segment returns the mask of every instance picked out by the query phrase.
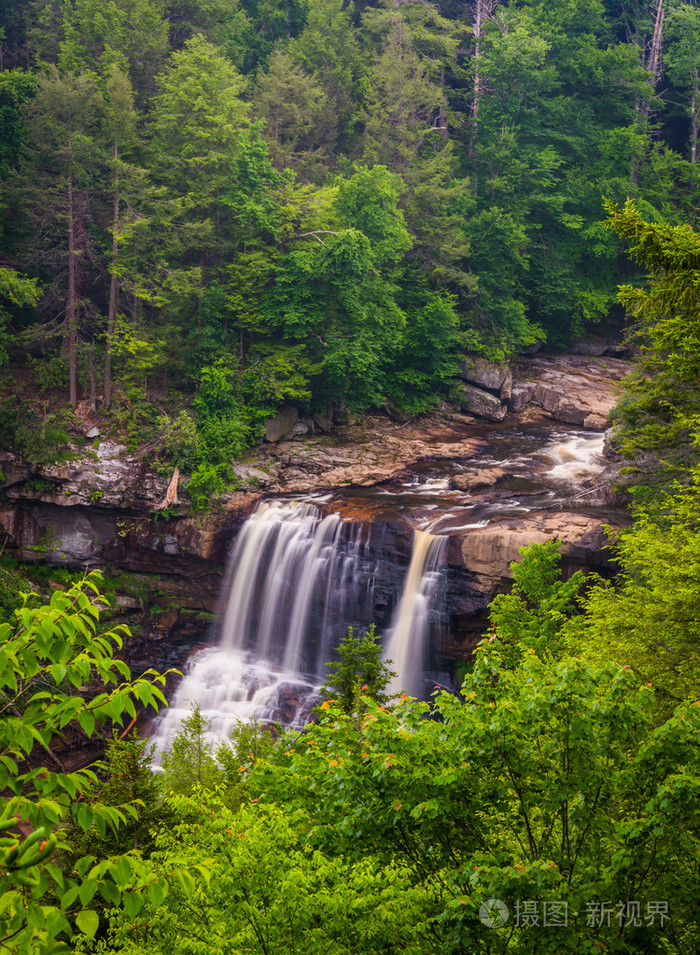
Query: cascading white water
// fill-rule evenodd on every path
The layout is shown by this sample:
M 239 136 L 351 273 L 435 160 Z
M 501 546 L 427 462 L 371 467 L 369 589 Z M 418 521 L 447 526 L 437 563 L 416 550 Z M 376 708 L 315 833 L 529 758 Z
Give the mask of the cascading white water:
M 296 674 L 275 670 L 264 664 L 251 661 L 248 655 L 240 650 L 212 647 L 197 654 L 169 706 L 159 718 L 152 734 L 155 767 L 159 767 L 161 754 L 181 728 L 183 720 L 189 715 L 194 704 L 198 705 L 208 724 L 207 741 L 215 747 L 229 739 L 236 724 L 254 720 L 267 723 L 282 722 L 288 725 L 301 727 L 307 722 L 316 697 L 313 684 Z
M 439 581 L 437 569 L 447 538 L 430 534 L 426 531 L 416 530 L 414 536 L 413 551 L 401 598 L 395 613 L 385 651 L 385 659 L 391 660 L 391 667 L 396 673 L 389 686 L 390 693 L 406 692 L 411 695 L 422 695 L 421 677 L 424 667 L 424 653 L 430 625 L 430 605 Z
M 570 486 L 576 486 L 592 480 L 605 468 L 603 455 L 604 435 L 595 433 L 568 435 L 565 439 L 553 442 L 545 450 L 546 455 L 555 463 L 545 474 L 549 479 Z
M 309 503 L 272 501 L 263 503 L 244 526 L 233 548 L 223 590 L 224 612 L 219 645 L 196 654 L 166 713 L 158 720 L 153 733 L 156 766 L 170 739 L 178 732 L 193 703 L 198 705 L 209 723 L 211 743 L 226 740 L 237 721 L 255 720 L 301 725 L 308 720 L 315 696 L 315 688 L 322 682 L 324 666 L 349 625 L 366 626 L 371 620 L 375 570 L 366 556 L 368 543 L 365 525 L 343 523 L 338 514 L 323 515 Z

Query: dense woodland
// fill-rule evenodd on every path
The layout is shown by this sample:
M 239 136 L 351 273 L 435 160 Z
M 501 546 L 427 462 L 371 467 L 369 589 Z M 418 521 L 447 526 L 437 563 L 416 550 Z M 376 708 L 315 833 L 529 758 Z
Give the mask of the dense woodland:
M 62 453 L 78 399 L 86 400 L 135 446 L 157 443 L 162 458 L 195 475 L 191 492 L 204 496 L 226 483 L 228 461 L 260 438 L 260 423 L 286 401 L 306 411 L 392 405 L 413 414 L 447 398 L 464 351 L 501 359 L 541 342 L 559 349 L 586 330 L 622 322 L 615 289 L 631 268 L 618 238 L 604 227 L 603 197 L 618 203 L 632 196 L 647 221 L 693 222 L 700 186 L 696 180 L 700 14 L 694 5 L 673 0 L 514 2 L 345 4 L 340 0 L 3 0 L 0 4 L 0 352 L 4 381 L 0 418 L 4 442 L 37 462 Z M 20 411 L 31 400 L 36 424 Z
M 514 589 L 490 604 L 490 628 L 457 695 L 437 689 L 431 703 L 387 696 L 388 669 L 373 631 L 342 640 L 312 723 L 299 732 L 240 723 L 229 743 L 214 749 L 206 740 L 206 720 L 195 707 L 154 775 L 147 744 L 127 732 L 138 706 L 163 705 L 163 677 L 150 671 L 134 680 L 115 656 L 125 633 L 111 625 L 98 578 L 79 579 L 42 602 L 21 575 L 27 571 L 5 561 L 0 580 L 0 778 L 4 799 L 0 820 L 0 948 L 6 952 L 111 952 L 189 955 L 255 952 L 261 955 L 377 953 L 622 953 L 694 955 L 700 943 L 700 621 L 700 469 L 697 463 L 698 297 L 698 235 L 689 226 L 648 225 L 631 205 L 611 209 L 610 226 L 653 275 L 648 289 L 623 288 L 621 298 L 634 311 L 649 343 L 643 364 L 622 398 L 617 425 L 638 489 L 634 526 L 617 540 L 618 575 L 614 581 L 560 575 L 558 542 L 532 546 L 514 568 Z M 76 724 L 88 738 L 113 735 L 104 763 L 74 773 L 57 764 L 51 741 Z M 492 905 L 495 898 L 509 907 L 508 920 Z
M 115 656 L 123 637 L 91 576 L 40 599 L 19 567 L 3 557 L 0 580 L 0 953 L 346 954 L 355 953 L 628 953 L 692 955 L 700 949 L 700 815 L 700 236 L 694 229 L 700 13 L 687 4 L 540 2 L 355 7 L 324 0 L 296 6 L 141 0 L 2 3 L 1 73 L 3 438 L 36 462 L 61 452 L 74 401 L 91 400 L 137 441 L 156 434 L 170 459 L 186 462 L 204 490 L 217 487 L 232 456 L 256 439 L 259 422 L 282 401 L 319 409 L 394 404 L 415 413 L 448 394 L 457 359 L 465 350 L 502 358 L 545 338 L 552 348 L 625 310 L 644 350 L 619 402 L 613 438 L 635 491 L 634 525 L 616 541 L 616 580 L 560 576 L 557 542 L 531 548 L 514 570 L 514 589 L 491 603 L 490 628 L 458 695 L 437 691 L 431 704 L 386 696 L 386 666 L 371 632 L 344 640 L 312 723 L 299 733 L 240 725 L 229 745 L 214 753 L 196 708 L 155 776 L 145 742 L 124 733 L 139 706 L 163 705 L 162 675 L 133 677 Z M 51 741 L 77 725 L 87 738 L 115 735 L 102 765 L 72 773 L 57 763 Z M 510 907 L 508 922 L 489 921 L 494 898 Z

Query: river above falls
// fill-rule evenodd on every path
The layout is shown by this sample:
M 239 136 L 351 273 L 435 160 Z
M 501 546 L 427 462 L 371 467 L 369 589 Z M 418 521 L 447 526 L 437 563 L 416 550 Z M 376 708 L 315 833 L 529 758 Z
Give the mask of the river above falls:
M 304 498 L 330 509 L 337 509 L 347 520 L 384 521 L 405 520 L 413 527 L 437 534 L 455 534 L 470 528 L 481 527 L 500 517 L 523 515 L 533 511 L 564 506 L 587 510 L 587 497 L 594 493 L 595 481 L 608 465 L 603 455 L 604 435 L 594 432 L 568 430 L 540 424 L 493 428 L 488 441 L 478 438 L 480 449 L 473 453 L 474 434 L 469 435 L 470 450 L 469 457 L 419 461 L 411 466 L 409 472 L 400 479 L 373 485 L 342 488 L 334 491 L 313 493 Z

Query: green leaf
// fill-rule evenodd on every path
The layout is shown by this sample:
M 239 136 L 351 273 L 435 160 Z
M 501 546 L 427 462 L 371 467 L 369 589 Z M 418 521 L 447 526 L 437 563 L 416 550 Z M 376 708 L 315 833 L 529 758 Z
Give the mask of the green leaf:
M 128 892 L 123 897 L 123 902 L 124 908 L 129 918 L 135 918 L 141 910 L 142 906 L 142 900 L 139 894 L 135 892 Z
M 76 915 L 75 920 L 77 926 L 81 932 L 89 938 L 93 938 L 95 935 L 99 926 L 99 916 L 95 910 L 84 909 Z

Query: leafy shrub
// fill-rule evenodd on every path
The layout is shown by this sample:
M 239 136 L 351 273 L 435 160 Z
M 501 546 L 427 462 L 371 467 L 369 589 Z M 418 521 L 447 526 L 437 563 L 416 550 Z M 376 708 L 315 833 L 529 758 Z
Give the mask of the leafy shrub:
M 73 412 L 67 408 L 54 413 L 49 413 L 46 407 L 42 409 L 34 408 L 30 414 L 14 397 L 0 402 L 0 432 L 2 444 L 9 450 L 21 453 L 30 464 L 41 464 L 66 459 L 69 439 L 69 429 L 73 420 Z
M 42 394 L 55 388 L 65 387 L 69 374 L 67 357 L 59 352 L 48 356 L 39 358 L 28 357 L 28 363 L 32 371 L 35 384 Z
M 187 473 L 191 473 L 196 467 L 201 455 L 201 440 L 196 423 L 187 411 L 182 410 L 175 419 L 168 416 L 161 416 L 158 420 L 159 427 L 163 429 L 163 450 L 177 467 Z

